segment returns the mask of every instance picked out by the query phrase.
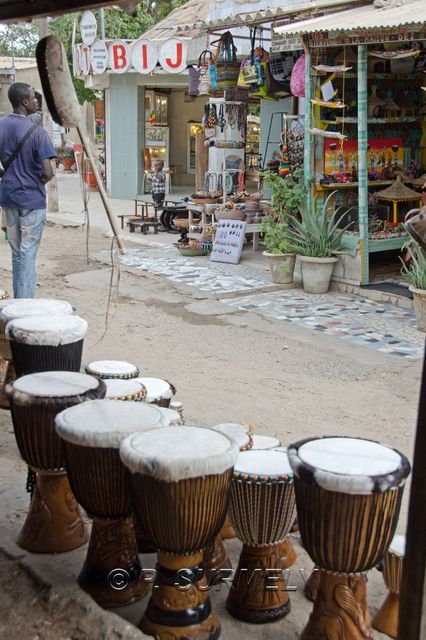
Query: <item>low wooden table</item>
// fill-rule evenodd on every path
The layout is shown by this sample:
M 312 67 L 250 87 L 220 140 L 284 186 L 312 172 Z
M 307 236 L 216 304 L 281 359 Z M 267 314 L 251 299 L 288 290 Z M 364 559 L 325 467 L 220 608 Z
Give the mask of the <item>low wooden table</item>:
M 145 236 L 151 226 L 154 230 L 154 233 L 157 234 L 158 230 L 159 222 L 154 221 L 136 220 L 130 220 L 126 223 L 129 227 L 130 233 L 136 232 L 135 231 L 138 226 L 142 232 Z

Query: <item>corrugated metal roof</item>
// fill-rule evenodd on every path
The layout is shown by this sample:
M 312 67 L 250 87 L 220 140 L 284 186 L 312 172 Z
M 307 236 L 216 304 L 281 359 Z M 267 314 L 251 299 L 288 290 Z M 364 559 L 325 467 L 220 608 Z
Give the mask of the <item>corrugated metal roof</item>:
M 199 28 L 197 23 L 201 22 L 208 17 L 209 9 L 209 2 L 205 0 L 190 0 L 172 11 L 162 20 L 143 34 L 143 37 L 152 40 L 164 40 L 171 37 L 174 37 L 184 32 L 186 37 L 197 37 L 202 29 Z M 191 28 L 187 29 L 186 25 L 191 25 Z M 183 24 L 186 28 L 181 28 Z
M 175 22 L 175 30 L 185 31 L 194 29 L 207 30 L 228 28 L 253 24 L 270 22 L 296 14 L 302 14 L 308 12 L 326 10 L 334 10 L 341 6 L 345 7 L 350 4 L 359 4 L 358 0 L 280 0 L 279 6 L 269 6 L 251 11 L 242 11 L 241 0 L 235 0 L 227 10 L 217 11 L 221 3 L 208 2 L 204 4 L 207 9 L 207 15 L 199 15 L 193 20 Z M 258 7 L 264 3 L 257 2 Z M 244 5 L 249 4 L 245 1 Z
M 393 28 L 405 26 L 426 24 L 426 0 L 412 0 L 400 6 L 377 8 L 372 4 L 298 22 L 283 26 L 275 27 L 275 33 L 286 35 L 300 35 L 324 31 L 331 32 L 337 32 L 344 31 L 349 33 L 355 30 L 367 30 L 383 28 Z
M 13 68 L 19 70 L 35 67 L 37 66 L 36 58 L 30 57 L 22 57 L 0 56 L 0 68 L 6 68 L 8 69 Z

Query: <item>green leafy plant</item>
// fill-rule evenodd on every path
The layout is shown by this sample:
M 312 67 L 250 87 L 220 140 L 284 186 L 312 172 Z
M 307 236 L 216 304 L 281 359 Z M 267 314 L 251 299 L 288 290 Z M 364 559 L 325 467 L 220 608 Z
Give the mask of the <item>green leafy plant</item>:
M 298 167 L 294 172 L 282 177 L 275 173 L 269 172 L 262 173 L 263 184 L 271 189 L 272 193 L 271 204 L 274 215 L 279 216 L 281 220 L 284 215 L 296 215 L 306 200 L 308 188 L 304 180 L 303 168 Z
M 56 146 L 56 150 L 60 159 L 74 159 L 74 152 L 72 147 L 64 145 L 60 146 Z
M 289 234 L 289 226 L 286 221 L 282 221 L 271 216 L 269 216 L 262 219 L 261 224 L 261 231 L 267 252 L 275 254 L 287 254 L 293 252 L 293 248 Z
M 305 206 L 301 207 L 301 221 L 295 216 L 291 216 L 290 223 L 289 237 L 295 251 L 301 255 L 305 256 L 322 258 L 331 257 L 340 251 L 342 247 L 343 234 L 352 223 L 342 227 L 342 221 L 347 212 L 345 212 L 339 217 L 336 216 L 336 210 L 329 202 L 336 192 L 332 192 L 328 197 L 326 201 L 322 212 L 319 211 L 315 199 L 313 209 L 309 209 Z
M 426 258 L 420 246 L 414 241 L 411 240 L 404 245 L 403 249 L 409 250 L 411 257 L 408 264 L 401 259 L 402 265 L 401 273 L 405 280 L 411 284 L 415 288 L 421 290 L 426 290 Z

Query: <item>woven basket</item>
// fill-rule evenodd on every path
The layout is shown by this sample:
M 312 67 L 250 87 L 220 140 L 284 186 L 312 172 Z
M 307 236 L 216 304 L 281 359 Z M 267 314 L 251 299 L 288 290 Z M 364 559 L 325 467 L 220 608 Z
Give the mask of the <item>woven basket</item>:
M 221 198 L 200 198 L 192 197 L 192 202 L 195 204 L 203 205 L 204 204 L 217 204 L 221 202 Z

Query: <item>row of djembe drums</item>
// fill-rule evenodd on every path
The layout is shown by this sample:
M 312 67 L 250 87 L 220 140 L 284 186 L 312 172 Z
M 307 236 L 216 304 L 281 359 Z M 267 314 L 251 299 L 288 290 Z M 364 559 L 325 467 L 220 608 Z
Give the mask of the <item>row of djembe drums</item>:
M 118 363 L 92 363 L 87 369 L 92 375 L 77 373 L 82 363 L 72 348 L 57 350 L 83 340 L 79 332 L 67 322 L 61 335 L 57 318 L 47 326 L 37 314 L 5 323 L 19 378 L 6 386 L 19 450 L 26 463 L 37 472 L 37 483 L 29 514 L 18 541 L 21 546 L 42 552 L 59 552 L 78 547 L 88 540 L 78 503 L 83 506 L 93 523 L 86 559 L 78 581 L 103 607 L 116 607 L 145 596 L 147 586 L 138 555 L 137 538 L 158 551 L 157 580 L 140 625 L 144 632 L 158 638 L 218 638 L 221 624 L 208 598 L 205 550 L 214 548 L 228 509 L 234 529 L 244 546 L 227 600 L 227 610 L 233 615 L 248 622 L 265 622 L 286 616 L 290 605 L 284 577 L 283 548 L 297 512 L 303 545 L 320 570 L 313 611 L 301 638 L 307 639 L 347 637 L 351 640 L 371 637 L 364 574 L 384 558 L 395 532 L 405 479 L 411 467 L 403 454 L 384 445 L 357 438 L 315 438 L 291 444 L 288 450 L 249 450 L 251 435 L 227 424 L 215 428 L 183 426 L 181 414 L 167 407 L 173 396 L 173 387 L 159 394 L 157 389 L 149 394 L 149 384 L 131 393 L 111 393 L 110 398 L 146 401 L 114 402 L 106 398 L 108 381 L 105 376 L 131 377 L 135 373 L 119 371 Z M 47 370 L 33 373 L 41 361 Z M 75 371 L 64 371 L 72 360 Z M 273 588 L 270 583 L 271 572 L 275 572 Z

